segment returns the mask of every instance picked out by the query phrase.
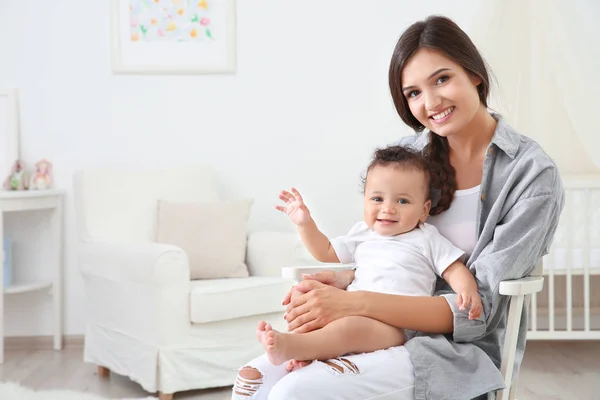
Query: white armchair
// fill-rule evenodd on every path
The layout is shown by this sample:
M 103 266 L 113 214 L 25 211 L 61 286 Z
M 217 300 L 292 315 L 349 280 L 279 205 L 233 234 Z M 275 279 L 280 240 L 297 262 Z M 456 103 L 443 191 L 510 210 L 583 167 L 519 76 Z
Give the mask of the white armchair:
M 88 314 L 85 337 L 84 361 L 99 365 L 99 375 L 106 375 L 111 371 L 129 377 L 150 392 L 159 392 L 160 399 L 170 399 L 175 392 L 195 389 L 232 385 L 239 367 L 264 351 L 254 335 L 257 320 L 264 319 L 285 330 L 281 300 L 294 282 L 281 276 L 281 265 L 300 265 L 305 254 L 297 234 L 253 232 L 248 236 L 246 261 L 251 277 L 191 281 L 187 255 L 178 247 L 154 242 L 157 200 L 184 202 L 211 202 L 219 199 L 210 171 L 200 166 L 151 172 L 95 171 L 77 171 L 74 178 L 74 190 L 79 238 L 79 264 L 84 279 Z

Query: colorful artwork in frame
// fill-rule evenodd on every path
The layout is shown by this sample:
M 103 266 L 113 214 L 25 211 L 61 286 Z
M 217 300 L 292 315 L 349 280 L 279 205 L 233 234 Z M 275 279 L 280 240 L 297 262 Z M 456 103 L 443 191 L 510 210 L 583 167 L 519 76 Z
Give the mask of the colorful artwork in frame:
M 114 73 L 170 73 L 175 74 L 234 73 L 236 66 L 236 56 L 235 0 L 112 0 L 112 64 Z

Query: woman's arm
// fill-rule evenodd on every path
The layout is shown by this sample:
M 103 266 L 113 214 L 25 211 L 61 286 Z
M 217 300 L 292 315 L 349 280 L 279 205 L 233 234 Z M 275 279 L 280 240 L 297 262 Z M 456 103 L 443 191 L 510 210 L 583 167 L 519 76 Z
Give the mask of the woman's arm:
M 462 310 L 457 305 L 457 294 L 450 292 L 440 293 L 447 301 L 454 316 L 453 340 L 457 342 L 471 342 L 482 338 L 506 322 L 506 312 L 509 299 L 499 294 L 499 286 L 502 281 L 522 278 L 529 275 L 550 244 L 555 231 L 563 204 L 563 195 L 559 185 L 555 193 L 537 194 L 520 198 L 496 225 L 493 235 L 493 240 L 486 246 L 469 267 L 476 274 L 483 311 L 481 317 L 476 320 L 469 320 L 468 310 Z
M 358 291 L 349 293 L 352 294 L 356 293 L 358 298 L 358 315 L 378 320 L 390 325 L 402 328 L 432 333 L 451 333 L 453 330 L 453 315 L 449 306 L 446 300 L 440 297 L 411 296 L 395 295 L 372 292 L 364 292 Z
M 451 333 L 453 329 L 453 315 L 447 301 L 440 297 L 411 296 L 395 295 L 363 291 L 347 292 L 313 280 L 304 280 L 294 287 L 305 294 L 289 302 L 283 302 L 288 305 L 286 316 L 289 330 L 302 333 L 321 328 L 331 322 L 340 318 L 350 316 L 362 316 L 378 320 L 390 325 L 403 328 L 434 333 Z

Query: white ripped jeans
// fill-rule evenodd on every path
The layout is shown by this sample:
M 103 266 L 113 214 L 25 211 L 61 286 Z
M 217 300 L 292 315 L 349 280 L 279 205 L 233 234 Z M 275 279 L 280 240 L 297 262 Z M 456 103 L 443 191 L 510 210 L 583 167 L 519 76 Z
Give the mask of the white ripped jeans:
M 285 367 L 285 363 L 280 366 L 273 366 L 265 355 L 261 356 L 245 365 L 255 369 L 260 375 L 259 379 L 251 380 L 238 376 L 233 389 L 232 400 L 382 400 L 414 400 L 414 369 L 408 353 L 404 346 L 368 353 L 345 356 L 323 362 L 315 362 L 299 370 L 288 372 Z

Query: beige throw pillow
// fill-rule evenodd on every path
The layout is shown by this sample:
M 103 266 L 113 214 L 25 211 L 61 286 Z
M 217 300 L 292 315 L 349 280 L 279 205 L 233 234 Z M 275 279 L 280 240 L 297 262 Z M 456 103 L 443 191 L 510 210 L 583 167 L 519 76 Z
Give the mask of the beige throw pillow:
M 247 237 L 247 222 L 252 204 L 252 198 L 237 201 L 210 203 L 177 203 L 166 201 L 159 201 L 158 212 L 157 242 L 174 245 L 183 249 L 188 255 L 190 267 L 191 279 L 203 279 L 245 277 L 249 276 L 245 260 Z

